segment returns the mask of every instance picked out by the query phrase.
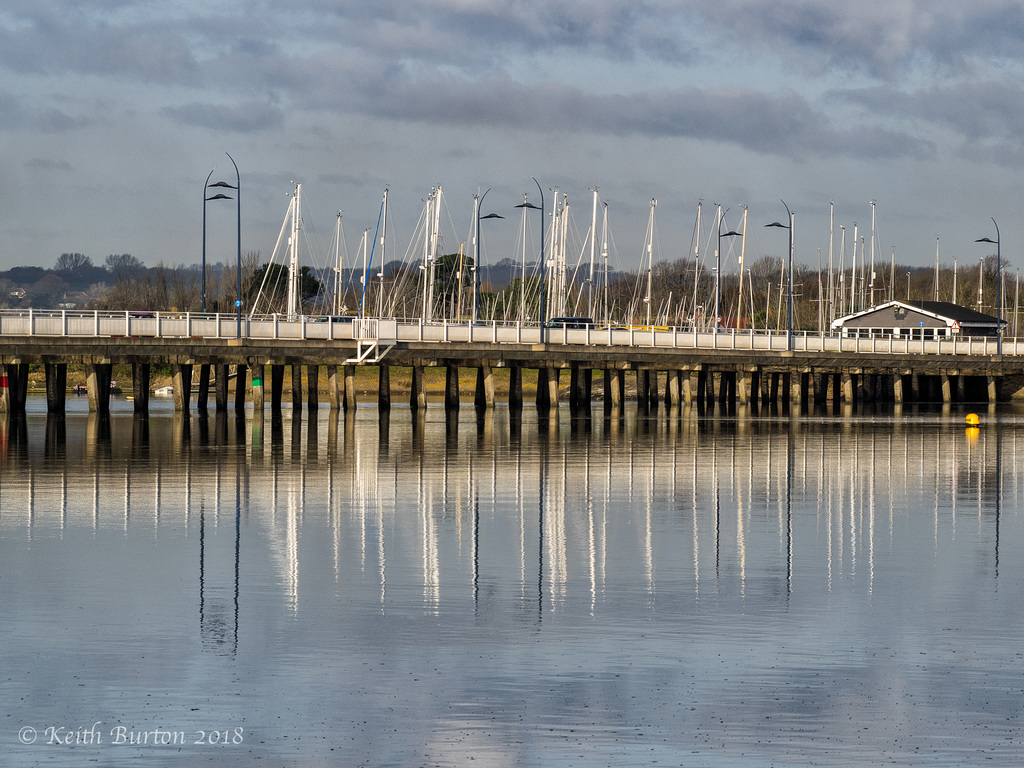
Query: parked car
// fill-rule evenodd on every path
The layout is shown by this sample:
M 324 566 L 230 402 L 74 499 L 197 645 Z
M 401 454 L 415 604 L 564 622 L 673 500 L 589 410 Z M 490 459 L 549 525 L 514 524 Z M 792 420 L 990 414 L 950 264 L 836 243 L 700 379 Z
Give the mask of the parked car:
M 313 323 L 352 323 L 356 318 L 356 316 L 346 315 L 323 315 L 313 319 Z
M 544 326 L 548 328 L 586 329 L 594 327 L 594 323 L 593 319 L 589 317 L 556 317 L 549 320 Z

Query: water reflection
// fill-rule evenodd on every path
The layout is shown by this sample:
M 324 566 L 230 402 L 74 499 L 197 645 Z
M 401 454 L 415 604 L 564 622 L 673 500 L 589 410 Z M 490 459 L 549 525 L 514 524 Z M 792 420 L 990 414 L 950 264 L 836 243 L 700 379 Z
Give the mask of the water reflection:
M 89 512 L 92 527 L 116 523 L 127 532 L 142 524 L 160 536 L 160 520 L 180 508 L 190 521 L 213 483 L 219 521 L 222 474 L 235 478 L 255 501 L 249 519 L 267 528 L 290 611 L 299 611 L 300 560 L 308 556 L 301 545 L 303 527 L 331 522 L 332 570 L 338 578 L 347 547 L 354 547 L 362 569 L 373 561 L 384 600 L 388 548 L 407 554 L 416 539 L 425 610 L 441 610 L 444 586 L 462 578 L 476 601 L 492 561 L 514 530 L 518 591 L 526 595 L 529 580 L 539 578 L 540 609 L 557 610 L 581 581 L 593 611 L 605 596 L 608 564 L 635 562 L 648 596 L 657 595 L 662 561 L 669 557 L 673 574 L 684 552 L 695 599 L 710 577 L 718 589 L 725 580 L 746 595 L 752 558 L 774 560 L 782 592 L 793 591 L 798 559 L 807 567 L 820 558 L 826 587 L 831 589 L 837 577 L 864 575 L 866 590 L 873 589 L 878 551 L 893 548 L 899 520 L 908 514 L 903 500 L 922 495 L 930 500 L 933 550 L 957 538 L 958 517 L 974 509 L 980 534 L 990 532 L 992 576 L 997 576 L 1003 463 L 1017 467 L 1016 428 L 1007 442 L 999 425 L 968 435 L 954 425 L 889 422 L 880 430 L 839 422 L 710 422 L 687 419 L 608 419 L 597 440 L 554 415 L 537 419 L 532 437 L 513 439 L 506 420 L 497 430 L 492 413 L 477 418 L 477 439 L 468 445 L 457 442 L 459 424 L 448 415 L 441 424 L 417 418 L 388 428 L 389 437 L 356 427 L 353 418 L 332 414 L 304 425 L 301 417 L 272 424 L 271 453 L 259 451 L 261 422 L 252 423 L 250 445 L 219 416 L 210 441 L 205 417 L 196 420 L 204 437 L 190 446 L 186 419 L 176 416 L 156 435 L 149 419 L 131 419 L 122 440 L 108 417 L 87 416 L 84 439 L 67 444 L 60 437 L 69 427 L 46 418 L 42 453 L 28 449 L 27 427 L 8 422 L 1 429 L 5 468 L 0 487 L 6 498 L 25 493 L 28 531 L 38 524 L 36 495 L 56 496 L 62 522 Z M 665 553 L 665 535 L 689 540 L 678 552 Z M 530 551 L 535 552 L 538 576 L 526 576 Z M 4 507 L 4 526 L 19 516 L 15 508 Z M 765 538 L 775 519 L 776 545 Z M 443 429 L 440 444 L 424 436 Z
M 476 739 L 501 720 L 504 745 L 550 743 L 540 721 L 562 735 L 589 722 L 595 744 L 643 743 L 630 729 L 643 722 L 671 749 L 711 754 L 689 737 L 733 745 L 722 754 L 781 756 L 796 739 L 814 764 L 872 763 L 893 755 L 892 712 L 876 705 L 884 700 L 907 712 L 894 690 L 938 692 L 918 725 L 938 729 L 945 717 L 1013 710 L 974 675 L 990 675 L 1006 690 L 1024 688 L 1022 672 L 1011 663 L 1024 616 L 1015 603 L 1024 575 L 1000 564 L 1000 549 L 1021 547 L 1018 438 L 1024 422 L 1007 412 L 968 432 L 955 412 L 901 420 L 886 414 L 839 419 L 703 418 L 691 408 L 611 413 L 604 420 L 569 414 L 408 412 L 395 408 L 385 422 L 375 412 L 307 414 L 246 421 L 204 418 L 68 415 L 63 424 L 30 414 L 22 425 L 0 420 L 0 576 L 10 587 L 3 617 L 19 649 L 6 668 L 19 669 L 33 643 L 43 643 L 50 659 L 106 654 L 108 626 L 178 671 L 209 661 L 200 675 L 159 681 L 177 706 L 188 712 L 203 678 L 224 666 L 228 690 L 243 688 L 275 756 L 286 753 L 291 736 L 274 730 L 282 702 L 315 701 L 349 722 L 369 720 L 362 761 L 396 728 L 383 712 L 408 696 L 407 741 L 420 722 L 431 737 L 469 732 Z M 104 612 L 113 580 L 126 615 L 100 622 L 66 609 L 57 597 L 75 586 L 90 610 Z M 966 716 L 959 737 L 1004 757 L 1013 746 L 985 743 L 979 717 Z M 975 697 L 969 704 L 948 688 L 951 675 Z M 848 729 L 850 720 L 872 725 L 872 738 Z M 606 763 L 643 763 L 632 750 Z M 70 628 L 67 636 L 51 631 L 57 613 Z M 798 733 L 831 737 L 830 751 Z M 19 681 L 12 701 L 33 699 Z M 506 719 L 512 701 L 530 702 Z M 422 747 L 414 763 L 437 756 Z

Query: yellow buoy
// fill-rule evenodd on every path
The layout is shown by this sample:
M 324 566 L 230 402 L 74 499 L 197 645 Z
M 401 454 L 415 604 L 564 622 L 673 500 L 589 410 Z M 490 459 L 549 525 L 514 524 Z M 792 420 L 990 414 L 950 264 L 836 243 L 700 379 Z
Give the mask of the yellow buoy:
M 966 416 L 966 424 L 969 426 L 978 426 L 980 422 L 978 415 L 973 413 L 971 413 Z

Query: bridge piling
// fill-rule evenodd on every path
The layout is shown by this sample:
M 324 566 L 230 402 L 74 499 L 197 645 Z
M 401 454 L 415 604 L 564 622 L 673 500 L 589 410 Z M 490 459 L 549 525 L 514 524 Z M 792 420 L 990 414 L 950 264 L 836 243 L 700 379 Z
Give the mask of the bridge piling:
M 446 368 L 445 407 L 446 411 L 456 411 L 460 406 L 459 377 L 459 370 L 458 366 L 449 364 Z
M 281 410 L 283 393 L 284 366 L 280 364 L 271 364 L 270 369 L 271 399 L 271 408 L 272 414 L 279 414 Z
M 339 381 L 338 370 L 338 366 L 334 365 L 327 365 L 327 376 L 328 396 L 331 410 L 334 415 L 341 407 L 341 386 L 343 386 L 343 380 Z
M 209 390 L 210 374 L 210 366 L 207 362 L 199 365 L 199 379 L 197 397 L 197 409 L 201 412 L 207 411 Z
M 307 366 L 307 406 L 311 416 L 310 424 L 314 424 L 316 414 L 319 408 L 320 365 L 313 364 Z M 314 429 L 311 425 L 310 429 Z
M 229 366 L 222 363 L 215 364 L 214 373 L 215 411 L 219 414 L 226 413 L 228 404 L 228 390 Z
M 67 364 L 53 363 L 48 362 L 44 364 L 46 388 L 47 414 L 63 414 L 65 410 L 67 383 Z
M 488 411 L 494 409 L 494 381 L 492 368 L 488 365 L 482 365 L 477 368 L 477 375 L 475 395 L 475 406 L 478 411 Z
M 344 365 L 344 387 L 343 391 L 344 399 L 344 410 L 347 412 L 351 411 L 353 414 L 357 407 L 357 394 L 355 384 L 355 365 Z
M 260 363 L 254 363 L 250 365 L 252 381 L 251 383 L 252 391 L 252 398 L 254 414 L 254 419 L 258 417 L 261 419 L 265 409 L 265 386 L 264 382 L 265 372 L 265 366 Z
M 425 371 L 423 365 L 414 365 L 411 372 L 412 376 L 410 398 L 410 408 L 415 411 L 426 409 L 427 405 L 427 401 L 424 377 Z
M 511 365 L 509 368 L 509 383 L 508 406 L 511 412 L 521 412 L 523 404 L 522 387 L 522 368 L 518 365 Z
M 390 366 L 381 363 L 378 369 L 378 410 L 382 412 L 390 410 L 391 406 L 390 371 Z
M 247 364 L 238 364 L 236 367 L 235 382 L 235 406 L 236 418 L 244 417 L 246 392 L 247 368 Z
M 135 359 L 132 363 L 132 373 L 133 409 L 136 414 L 148 414 L 148 410 L 150 390 L 151 368 L 150 364 Z
M 182 364 L 176 363 L 171 365 L 173 395 L 175 411 L 185 413 L 190 410 L 191 387 L 193 365 L 189 364 Z M 90 410 L 92 410 L 94 386 L 90 378 L 88 385 L 90 404 Z M 102 413 L 106 413 L 107 406 L 95 409 Z M 107 387 L 109 391 L 109 373 Z M 103 366 L 92 366 L 96 369 Z
M 290 365 L 291 371 L 291 394 L 293 414 L 301 412 L 303 403 L 302 396 L 302 365 L 298 363 L 294 363 Z

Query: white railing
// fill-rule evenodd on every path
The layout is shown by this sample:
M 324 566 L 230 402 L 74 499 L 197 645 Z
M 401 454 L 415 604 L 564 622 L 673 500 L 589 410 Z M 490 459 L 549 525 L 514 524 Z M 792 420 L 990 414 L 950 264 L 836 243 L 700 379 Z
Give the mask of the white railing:
M 389 318 L 369 318 L 289 317 L 278 315 L 242 317 L 241 336 L 249 339 L 331 341 L 450 343 L 579 345 L 594 347 L 629 347 L 731 351 L 800 352 L 990 356 L 998 353 L 996 338 L 955 336 L 938 339 L 911 338 L 880 333 L 859 337 L 796 331 L 791 344 L 787 332 L 727 329 L 716 332 L 680 328 L 656 329 L 637 327 L 542 328 L 528 324 L 401 321 Z M 0 310 L 0 339 L 13 336 L 82 338 L 87 337 L 110 337 L 226 339 L 239 337 L 236 315 L 168 312 L 113 312 L 53 310 Z M 1006 337 L 1001 344 L 1003 356 L 1024 355 L 1024 342 Z

